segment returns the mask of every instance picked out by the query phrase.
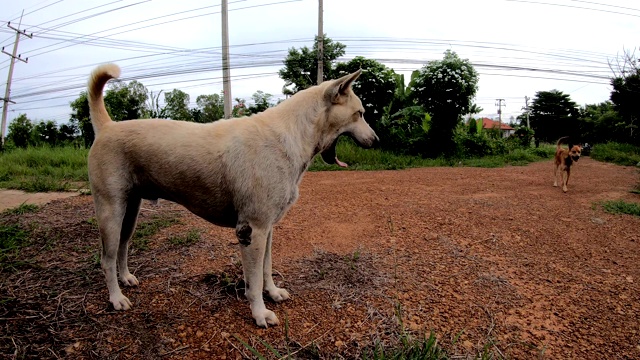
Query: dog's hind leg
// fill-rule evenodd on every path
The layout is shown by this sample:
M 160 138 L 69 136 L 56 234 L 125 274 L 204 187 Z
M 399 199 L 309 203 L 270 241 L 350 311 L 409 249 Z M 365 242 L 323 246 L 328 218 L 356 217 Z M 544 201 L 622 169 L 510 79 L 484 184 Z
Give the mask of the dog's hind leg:
M 276 287 L 272 275 L 272 258 L 271 254 L 273 229 L 271 229 L 268 234 L 263 267 L 264 289 L 268 294 L 271 299 L 276 302 L 280 302 L 289 299 L 290 295 L 286 289 Z
M 122 224 L 122 229 L 121 229 L 117 260 L 120 279 L 124 285 L 131 286 L 136 286 L 140 283 L 135 276 L 129 272 L 127 260 L 128 260 L 128 250 L 129 242 L 133 235 L 136 225 L 141 203 L 141 198 L 137 197 L 128 198 L 126 210 Z
M 271 229 L 271 225 L 265 226 L 261 226 L 245 221 L 240 220 L 236 227 L 236 234 L 241 245 L 241 251 L 243 270 L 245 282 L 245 294 L 250 304 L 252 315 L 258 326 L 263 327 L 270 325 L 277 325 L 279 321 L 275 313 L 266 308 L 262 295 L 264 282 L 263 266 L 268 235 Z
M 120 243 L 120 238 L 122 226 L 126 211 L 127 205 L 126 200 L 115 197 L 102 196 L 97 193 L 94 197 L 94 201 L 96 205 L 96 214 L 99 226 L 102 242 L 101 266 L 105 274 L 109 295 L 109 299 L 116 310 L 128 310 L 132 305 L 128 298 L 123 295 L 118 284 L 117 275 L 116 260 Z
M 554 171 L 554 185 L 552 186 L 557 187 L 558 185 L 557 181 L 558 177 L 558 171 L 559 165 L 557 164 L 555 164 Z

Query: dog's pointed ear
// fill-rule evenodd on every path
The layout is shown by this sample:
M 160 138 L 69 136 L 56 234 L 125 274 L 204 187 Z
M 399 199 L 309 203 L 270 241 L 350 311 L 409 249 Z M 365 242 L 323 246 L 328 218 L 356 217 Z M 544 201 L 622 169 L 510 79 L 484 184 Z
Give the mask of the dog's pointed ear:
M 362 69 L 360 69 L 353 73 L 333 81 L 333 82 L 325 91 L 325 96 L 333 103 L 340 103 L 342 97 L 347 95 L 347 92 L 350 88 L 355 80 L 359 77 L 362 72 Z

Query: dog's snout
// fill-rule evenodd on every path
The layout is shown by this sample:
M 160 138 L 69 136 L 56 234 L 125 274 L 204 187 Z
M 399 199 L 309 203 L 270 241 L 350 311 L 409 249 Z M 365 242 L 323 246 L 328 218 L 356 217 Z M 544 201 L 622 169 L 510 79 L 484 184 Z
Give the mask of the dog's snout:
M 374 147 L 375 147 L 379 146 L 380 142 L 380 140 L 378 136 L 376 135 L 378 134 L 374 134 L 371 146 Z

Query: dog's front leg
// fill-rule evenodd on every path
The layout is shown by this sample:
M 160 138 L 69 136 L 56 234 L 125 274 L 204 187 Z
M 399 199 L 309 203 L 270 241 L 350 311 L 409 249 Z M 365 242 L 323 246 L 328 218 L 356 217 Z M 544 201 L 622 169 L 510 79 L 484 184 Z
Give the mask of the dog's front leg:
M 279 321 L 275 313 L 267 309 L 262 296 L 263 288 L 263 266 L 268 235 L 272 226 L 258 226 L 255 224 L 240 221 L 236 227 L 236 234 L 240 243 L 243 269 L 245 284 L 245 294 L 250 304 L 252 315 L 258 326 L 263 327 L 270 325 L 277 325 Z
M 271 299 L 276 302 L 280 302 L 291 298 L 287 290 L 283 288 L 278 288 L 275 284 L 273 280 L 272 273 L 272 259 L 271 254 L 273 229 L 271 229 L 268 234 L 266 247 L 265 252 L 263 271 L 264 281 L 264 289 L 268 294 Z

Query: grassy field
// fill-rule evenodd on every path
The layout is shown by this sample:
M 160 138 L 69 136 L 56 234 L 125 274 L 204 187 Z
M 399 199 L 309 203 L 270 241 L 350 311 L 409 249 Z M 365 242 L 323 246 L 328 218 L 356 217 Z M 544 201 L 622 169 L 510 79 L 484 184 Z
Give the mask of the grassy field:
M 606 144 L 600 144 L 594 145 L 590 155 L 593 159 L 601 161 L 614 163 L 619 165 L 632 166 L 640 166 L 640 147 L 628 144 L 612 143 L 608 143 Z
M 72 147 L 61 147 L 57 148 L 43 147 L 35 147 L 24 149 L 18 149 L 0 154 L 0 188 L 20 189 L 29 192 L 65 191 L 87 187 L 88 182 L 87 167 L 87 149 L 76 149 Z
M 87 163 L 88 150 L 69 147 L 52 148 L 48 147 L 36 147 L 25 149 L 17 149 L 0 154 L 0 188 L 18 189 L 31 192 L 65 191 L 88 188 Z M 328 165 L 323 162 L 320 157 L 316 157 L 309 170 L 314 171 L 355 170 L 392 170 L 421 167 L 448 166 L 499 167 L 508 165 L 517 166 L 525 165 L 532 162 L 549 159 L 553 156 L 554 146 L 542 146 L 537 149 L 517 149 L 505 155 L 466 159 L 425 159 L 420 157 L 400 155 L 377 149 L 363 149 L 357 146 L 348 138 L 338 143 L 337 152 L 341 160 L 349 164 L 348 168 L 344 169 L 336 165 Z

